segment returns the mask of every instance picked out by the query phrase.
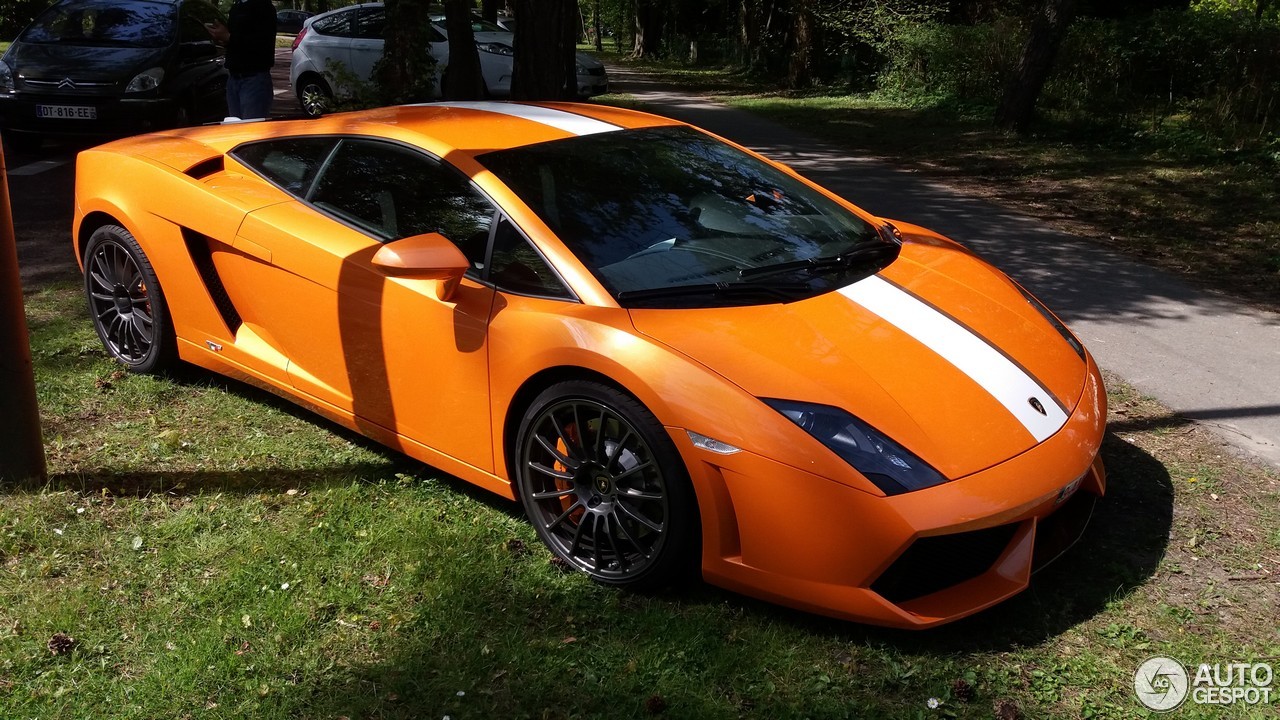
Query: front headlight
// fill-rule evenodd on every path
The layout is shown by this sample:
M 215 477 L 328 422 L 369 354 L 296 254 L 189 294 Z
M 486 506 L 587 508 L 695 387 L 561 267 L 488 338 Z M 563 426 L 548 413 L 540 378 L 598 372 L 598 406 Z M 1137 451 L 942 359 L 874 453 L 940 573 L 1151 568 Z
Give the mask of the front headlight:
M 785 416 L 833 451 L 889 496 L 938 485 L 946 481 L 945 477 L 899 444 L 868 424 L 839 408 L 814 403 L 762 398 L 765 403 Z
M 478 50 L 488 53 L 509 56 L 514 56 L 514 51 L 512 47 L 502 43 L 492 42 L 486 43 L 477 43 Z
M 138 93 L 156 89 L 160 84 L 164 77 L 164 71 L 160 66 L 143 71 L 130 80 L 125 90 L 126 93 Z
M 0 92 L 12 93 L 15 89 L 15 85 L 12 71 L 9 65 L 5 61 L 0 61 Z

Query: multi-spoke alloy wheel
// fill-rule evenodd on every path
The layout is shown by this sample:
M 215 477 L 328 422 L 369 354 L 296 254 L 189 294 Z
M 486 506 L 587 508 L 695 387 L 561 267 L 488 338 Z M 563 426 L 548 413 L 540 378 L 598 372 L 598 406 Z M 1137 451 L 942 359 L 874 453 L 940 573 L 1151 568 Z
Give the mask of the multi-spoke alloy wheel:
M 308 75 L 300 84 L 297 91 L 297 96 L 300 106 L 308 117 L 315 118 L 319 117 L 330 111 L 333 104 L 332 92 L 325 81 L 314 75 Z
M 87 245 L 84 260 L 86 294 L 97 332 L 108 352 L 116 359 L 138 372 L 151 372 L 159 369 L 170 361 L 176 348 L 163 296 L 151 265 L 130 233 L 120 226 L 105 226 L 95 231 Z
M 541 538 L 557 556 L 602 582 L 619 585 L 650 585 L 669 580 L 674 571 L 693 558 L 697 515 L 687 476 L 677 452 L 654 417 L 637 401 L 602 384 L 569 381 L 552 387 L 540 395 L 525 416 L 520 435 L 518 479 L 522 501 Z

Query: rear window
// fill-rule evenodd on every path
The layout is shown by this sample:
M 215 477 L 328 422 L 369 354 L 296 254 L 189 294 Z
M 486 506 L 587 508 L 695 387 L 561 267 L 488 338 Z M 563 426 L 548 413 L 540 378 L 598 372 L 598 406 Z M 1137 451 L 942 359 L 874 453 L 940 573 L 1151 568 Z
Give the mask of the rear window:
M 19 37 L 20 42 L 39 44 L 60 44 L 86 46 L 154 48 L 165 47 L 173 43 L 176 21 L 175 4 L 150 2 L 143 0 L 73 0 L 55 5 L 37 17 Z
M 242 145 L 234 149 L 230 154 L 245 165 L 254 169 L 286 191 L 301 198 L 305 196 L 322 163 L 329 155 L 337 141 L 330 137 L 290 138 L 265 141 Z
M 311 30 L 320 34 L 341 37 L 351 37 L 354 32 L 354 22 L 356 14 L 356 10 L 346 10 L 312 21 Z

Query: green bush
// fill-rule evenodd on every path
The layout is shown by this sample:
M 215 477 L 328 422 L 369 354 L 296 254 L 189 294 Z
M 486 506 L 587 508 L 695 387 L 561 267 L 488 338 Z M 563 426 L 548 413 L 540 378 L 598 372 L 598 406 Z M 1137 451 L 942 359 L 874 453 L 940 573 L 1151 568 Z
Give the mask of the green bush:
M 895 94 L 952 100 L 964 103 L 995 103 L 1011 70 L 1016 66 L 1026 32 L 1015 19 L 1004 18 L 992 23 L 966 26 L 930 22 L 901 26 L 895 34 L 892 42 L 882 46 L 888 60 L 879 78 L 878 88 Z
M 1160 11 L 1144 16 L 1120 20 L 1078 19 L 1067 35 L 1041 100 L 1041 108 L 1087 119 L 1158 126 L 1170 118 L 1181 118 L 1205 136 L 1236 143 L 1276 137 L 1280 119 L 1280 24 L 1237 13 L 1194 11 Z M 925 22 L 900 28 L 885 50 L 887 58 L 877 89 L 902 96 L 966 103 L 995 104 L 1018 62 L 1026 30 L 1017 20 L 1007 18 L 968 27 Z
M 1148 118 L 1157 123 L 1168 117 L 1185 116 L 1205 133 L 1227 139 L 1275 135 L 1280 96 L 1280 25 L 1226 13 L 1163 11 L 1136 20 L 1076 22 L 1065 41 L 1054 74 L 1046 90 L 1046 99 L 1054 106 L 1071 111 L 1125 120 Z

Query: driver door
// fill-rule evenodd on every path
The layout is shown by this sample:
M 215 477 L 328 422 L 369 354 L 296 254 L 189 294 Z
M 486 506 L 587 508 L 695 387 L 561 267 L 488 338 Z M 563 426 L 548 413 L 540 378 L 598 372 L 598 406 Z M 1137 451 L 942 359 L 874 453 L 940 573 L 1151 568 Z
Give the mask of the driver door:
M 448 300 L 439 299 L 440 281 L 389 276 L 371 264 L 374 253 L 385 243 L 421 233 L 438 232 L 453 240 L 479 270 L 495 209 L 458 171 L 415 149 L 389 142 L 349 138 L 340 140 L 315 180 L 306 182 L 300 202 L 278 204 L 249 214 L 235 239 L 260 268 L 254 286 L 273 286 L 273 291 L 244 299 L 288 361 L 287 375 L 293 386 L 318 400 L 484 470 L 493 471 L 489 412 L 487 324 L 495 291 L 467 276 Z

